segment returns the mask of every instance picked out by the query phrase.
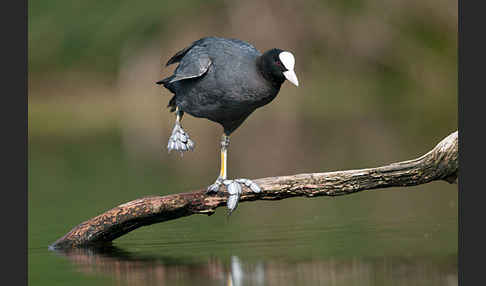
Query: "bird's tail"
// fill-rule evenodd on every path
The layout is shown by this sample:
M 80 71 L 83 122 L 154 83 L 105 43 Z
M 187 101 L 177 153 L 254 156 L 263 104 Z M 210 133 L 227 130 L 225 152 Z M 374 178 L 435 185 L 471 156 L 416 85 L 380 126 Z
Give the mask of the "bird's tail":
M 172 75 L 168 77 L 156 82 L 157 83 L 155 84 L 162 85 L 166 88 L 172 91 L 170 88 L 170 84 L 169 84 L 171 80 L 176 76 L 174 75 Z
M 175 94 L 175 91 L 173 86 L 170 82 L 175 76 L 173 75 L 156 82 L 156 84 L 161 85 L 162 85 L 174 94 Z M 167 106 L 169 109 L 170 107 L 170 111 L 173 112 L 176 110 L 176 101 L 175 99 L 176 95 L 174 95 L 169 102 Z

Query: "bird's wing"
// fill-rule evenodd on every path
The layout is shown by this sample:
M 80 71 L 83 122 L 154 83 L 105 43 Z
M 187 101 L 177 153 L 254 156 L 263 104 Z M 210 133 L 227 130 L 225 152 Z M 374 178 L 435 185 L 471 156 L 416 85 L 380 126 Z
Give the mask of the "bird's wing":
M 169 83 L 185 79 L 199 77 L 206 73 L 210 66 L 212 62 L 207 52 L 205 47 L 196 45 L 194 45 L 179 52 L 173 57 L 169 61 L 169 63 L 179 61 L 180 63 L 176 69 L 172 78 Z

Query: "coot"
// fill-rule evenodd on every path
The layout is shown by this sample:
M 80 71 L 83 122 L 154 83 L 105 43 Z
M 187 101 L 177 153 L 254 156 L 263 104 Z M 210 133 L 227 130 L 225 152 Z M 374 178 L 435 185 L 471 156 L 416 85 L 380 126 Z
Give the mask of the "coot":
M 255 192 L 260 192 L 260 188 L 255 183 L 248 179 L 227 180 L 227 150 L 231 133 L 235 131 L 254 110 L 271 102 L 277 95 L 285 79 L 297 86 L 299 85 L 294 69 L 295 59 L 291 52 L 275 48 L 269 50 L 262 54 L 249 43 L 236 39 L 212 37 L 207 37 L 198 40 L 180 51 L 170 58 L 166 65 L 179 64 L 172 75 L 157 82 L 165 87 L 174 95 L 170 100 L 168 106 L 176 115 L 176 122 L 168 142 L 168 150 L 184 151 L 193 150 L 194 143 L 183 129 L 180 123 L 185 112 L 195 117 L 206 118 L 220 124 L 224 130 L 221 141 L 221 167 L 219 176 L 215 182 L 208 187 L 208 192 L 217 192 L 222 184 L 226 185 L 230 195 L 227 204 L 230 213 L 236 209 L 242 189 L 240 184 L 244 184 Z

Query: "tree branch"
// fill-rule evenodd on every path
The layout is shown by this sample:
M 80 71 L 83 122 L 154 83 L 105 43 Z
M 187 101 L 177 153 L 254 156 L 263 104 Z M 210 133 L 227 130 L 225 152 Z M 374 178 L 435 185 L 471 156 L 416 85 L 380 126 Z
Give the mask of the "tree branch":
M 248 201 L 263 200 L 279 200 L 292 197 L 304 196 L 308 197 L 345 195 L 365 190 L 402 186 L 411 186 L 423 184 L 437 180 L 444 180 L 450 183 L 457 182 L 458 170 L 458 132 L 456 131 L 445 138 L 430 151 L 421 157 L 376 168 L 319 173 L 263 178 L 254 180 L 263 190 L 259 193 L 253 193 L 247 187 L 243 187 L 240 203 Z M 170 220 L 195 214 L 202 214 L 211 215 L 215 213 L 216 208 L 226 205 L 228 194 L 225 185 L 217 195 L 207 195 L 205 189 L 191 192 L 162 196 L 154 196 L 137 199 L 118 206 L 80 224 L 52 244 L 49 248 L 68 248 L 108 243 L 117 238 L 139 227 Z

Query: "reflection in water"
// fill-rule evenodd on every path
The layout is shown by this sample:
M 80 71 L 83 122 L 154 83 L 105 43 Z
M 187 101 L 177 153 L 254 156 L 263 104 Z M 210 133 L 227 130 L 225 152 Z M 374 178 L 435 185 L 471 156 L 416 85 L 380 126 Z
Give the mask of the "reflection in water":
M 167 256 L 147 256 L 131 253 L 114 246 L 105 246 L 97 248 L 91 248 L 73 249 L 64 251 L 56 250 L 57 253 L 65 257 L 76 266 L 77 270 L 86 274 L 107 275 L 123 285 L 176 285 L 231 285 L 235 286 L 246 285 L 442 285 L 457 285 L 457 269 L 456 256 L 437 259 L 410 257 L 390 257 L 335 259 L 331 258 L 321 259 L 312 259 L 301 261 L 270 260 L 262 261 L 244 261 L 241 257 L 233 256 L 227 261 L 223 259 L 212 257 L 206 259 L 194 258 L 178 258 Z
M 265 285 L 265 276 L 264 263 L 260 262 L 254 264 L 250 267 L 250 271 L 245 271 L 242 264 L 240 260 L 237 256 L 231 256 L 231 266 L 229 274 L 228 285 L 234 286 L 249 285 Z

